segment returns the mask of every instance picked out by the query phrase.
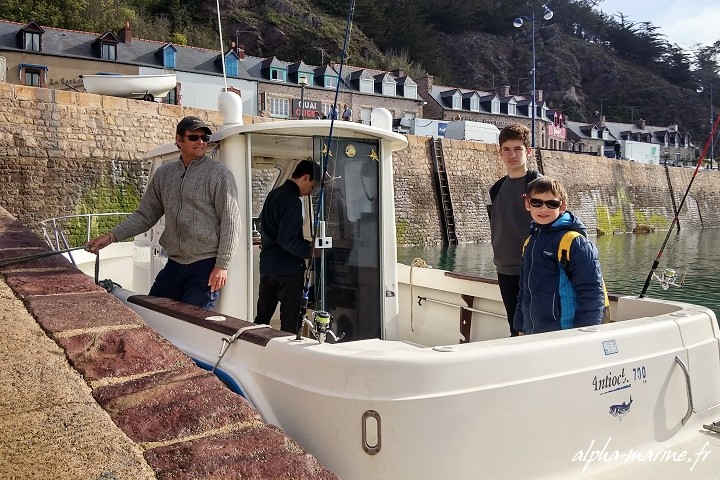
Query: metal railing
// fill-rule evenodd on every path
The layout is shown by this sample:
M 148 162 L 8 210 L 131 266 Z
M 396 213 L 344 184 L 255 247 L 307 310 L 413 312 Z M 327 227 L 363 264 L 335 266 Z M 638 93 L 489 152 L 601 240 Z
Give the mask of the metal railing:
M 77 214 L 55 217 L 37 222 L 36 224 L 41 230 L 42 236 L 53 250 L 65 250 L 75 247 L 70 243 L 76 243 L 81 244 L 87 241 L 94 236 L 106 232 L 112 226 L 119 224 L 119 222 L 131 214 L 127 212 L 112 212 L 108 213 L 99 213 Z M 117 220 L 113 222 L 111 217 L 116 217 Z M 103 222 L 102 219 L 109 219 Z

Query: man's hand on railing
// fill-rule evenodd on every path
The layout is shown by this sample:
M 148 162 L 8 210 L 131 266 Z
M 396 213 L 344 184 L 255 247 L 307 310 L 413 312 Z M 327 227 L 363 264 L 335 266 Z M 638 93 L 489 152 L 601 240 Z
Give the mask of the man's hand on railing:
M 91 239 L 86 243 L 86 250 L 92 253 L 97 254 L 100 249 L 104 248 L 117 240 L 112 232 L 109 232 L 105 234 Z

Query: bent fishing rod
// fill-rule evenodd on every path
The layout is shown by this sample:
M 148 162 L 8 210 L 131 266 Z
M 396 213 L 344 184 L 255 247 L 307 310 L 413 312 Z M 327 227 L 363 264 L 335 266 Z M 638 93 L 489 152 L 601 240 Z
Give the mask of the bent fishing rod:
M 701 154 L 699 158 L 695 169 L 686 189 L 681 201 L 676 210 L 666 236 L 649 272 L 641 292 L 638 297 L 643 299 L 654 274 L 658 266 L 663 253 L 674 227 L 678 221 L 680 212 L 686 200 L 692 185 L 705 158 L 708 149 L 714 137 L 720 121 L 720 114 L 715 122 Z
M 324 208 L 324 195 L 326 187 L 326 175 L 328 163 L 331 152 L 331 144 L 335 122 L 338 116 L 338 101 L 340 85 L 343 81 L 342 71 L 347 55 L 347 49 L 351 32 L 356 0 L 349 0 L 349 10 L 346 25 L 342 52 L 338 75 L 338 81 L 336 85 L 334 99 L 330 117 L 330 127 L 327 139 L 327 144 L 324 148 L 322 157 L 320 190 L 318 196 L 312 239 L 311 252 L 309 265 L 306 269 L 301 304 L 296 323 L 296 340 L 301 340 L 301 334 L 309 300 L 310 278 L 316 262 L 315 253 L 318 235 L 319 231 L 324 229 L 319 228 L 321 215 Z

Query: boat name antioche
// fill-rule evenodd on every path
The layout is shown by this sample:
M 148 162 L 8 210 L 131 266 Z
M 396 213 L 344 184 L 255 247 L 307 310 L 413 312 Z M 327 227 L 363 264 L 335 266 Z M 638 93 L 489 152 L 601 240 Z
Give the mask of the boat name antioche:
M 607 373 L 604 378 L 596 376 L 593 378 L 592 383 L 594 390 L 600 392 L 601 395 L 606 393 L 630 387 L 631 385 L 630 380 L 625 375 L 625 368 L 618 374 L 614 374 L 611 372 Z

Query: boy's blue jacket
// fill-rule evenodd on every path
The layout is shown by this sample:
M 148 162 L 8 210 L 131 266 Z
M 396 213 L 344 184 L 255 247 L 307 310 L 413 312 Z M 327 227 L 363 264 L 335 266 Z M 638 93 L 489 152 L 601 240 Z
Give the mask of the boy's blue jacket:
M 587 232 L 584 224 L 567 210 L 553 224 L 545 225 L 531 224 L 531 235 L 525 247 L 521 265 L 521 286 L 517 308 L 514 318 L 514 329 L 529 334 L 599 324 L 602 319 L 604 304 L 604 294 L 601 270 L 596 247 L 587 238 Z M 583 234 L 574 239 L 571 245 L 567 272 L 559 265 L 558 252 L 560 240 L 568 230 L 574 230 Z

